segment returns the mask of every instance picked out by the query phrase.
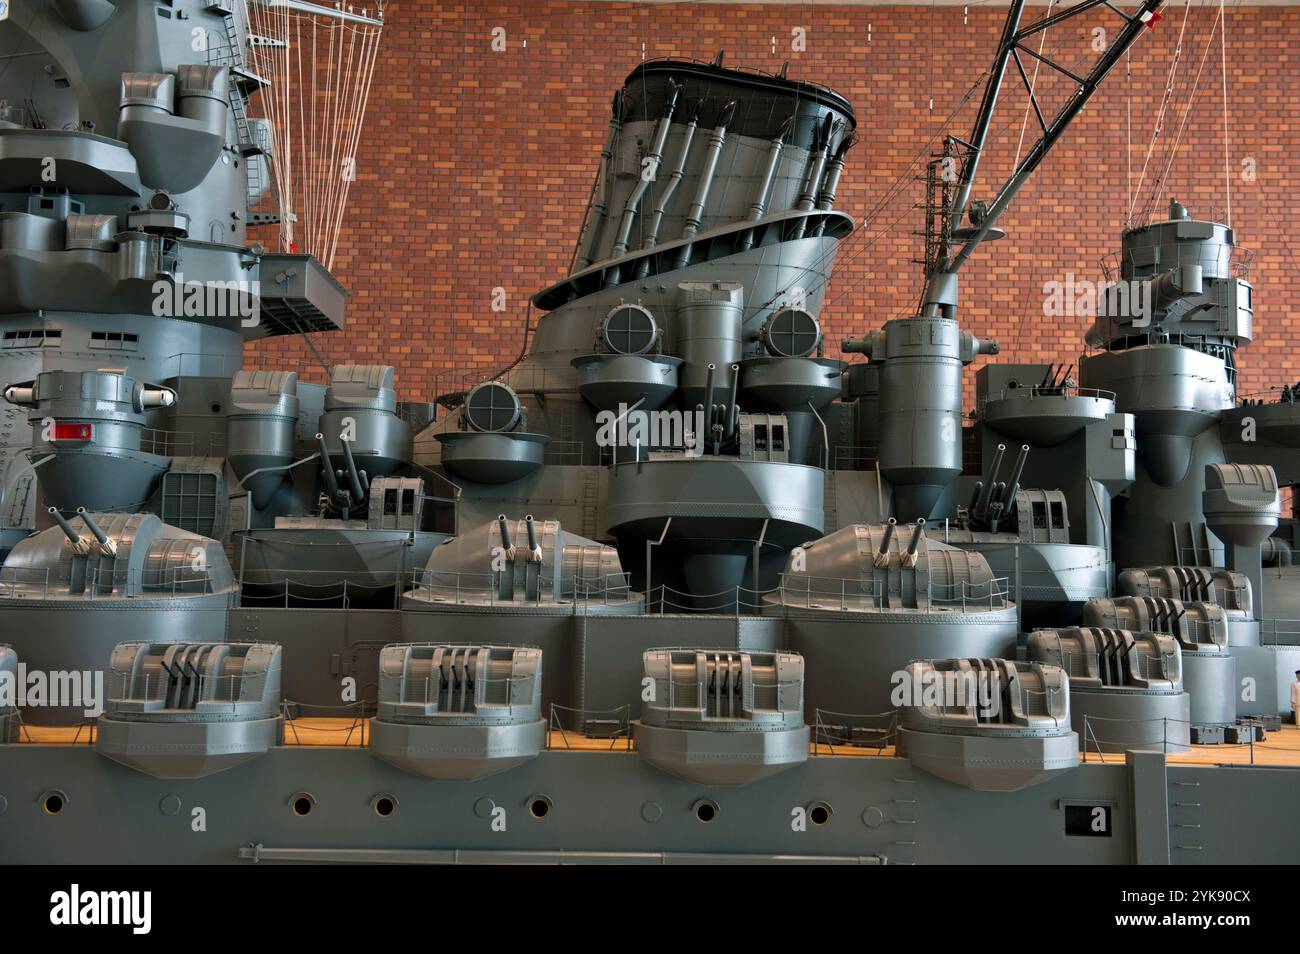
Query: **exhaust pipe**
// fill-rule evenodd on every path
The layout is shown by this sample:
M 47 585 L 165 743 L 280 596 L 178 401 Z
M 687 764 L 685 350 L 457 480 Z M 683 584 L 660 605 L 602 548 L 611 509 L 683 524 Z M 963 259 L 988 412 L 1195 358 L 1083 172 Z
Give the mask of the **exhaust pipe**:
M 721 152 L 726 140 L 727 130 L 734 116 L 736 104 L 734 100 L 726 102 L 711 136 L 695 197 L 688 210 L 686 223 L 681 238 L 689 239 L 698 233 L 707 204 L 708 196 L 716 171 Z M 683 269 L 690 261 L 691 245 L 688 241 L 678 252 L 674 267 Z
M 580 271 L 593 263 L 598 243 L 608 217 L 609 203 L 612 196 L 614 177 L 612 169 L 614 146 L 621 132 L 625 107 L 625 92 L 621 90 L 614 95 L 611 119 L 607 138 L 601 154 L 601 167 L 600 178 L 596 189 L 597 199 L 592 208 L 592 219 L 588 233 L 585 252 L 576 264 L 575 271 Z
M 828 113 L 815 143 L 804 185 L 796 204 L 796 210 L 808 211 L 813 209 L 820 189 L 822 177 L 827 163 L 831 140 L 841 123 Z M 792 237 L 798 239 L 804 236 L 807 221 L 806 217 L 799 220 Z
M 793 125 L 794 118 L 792 114 L 786 119 L 769 145 L 768 160 L 760 184 L 757 196 L 749 211 L 748 218 L 752 221 L 760 221 L 766 212 L 780 156 L 787 137 Z M 752 247 L 754 239 L 754 228 L 746 230 L 738 245 L 738 251 L 745 251 Z
M 818 210 L 829 211 L 833 208 L 839 182 L 846 164 L 846 154 L 855 141 L 855 136 L 849 135 L 842 140 L 828 166 L 815 206 Z M 823 234 L 827 221 L 827 217 L 822 217 L 813 227 L 809 234 L 814 237 Z
M 613 259 L 617 259 L 627 252 L 632 225 L 642 198 L 655 178 L 662 161 L 662 154 L 681 87 L 670 77 L 668 94 L 647 156 L 648 164 L 643 165 L 637 184 L 628 198 L 624 208 L 617 238 L 609 256 Z
M 643 247 L 648 250 L 656 245 L 663 217 L 671 198 L 684 175 L 684 170 L 692 142 L 705 101 L 701 99 L 697 104 L 684 132 L 677 158 L 672 171 L 654 210 L 653 217 Z M 649 271 L 649 259 L 645 258 L 638 271 L 638 277 L 644 277 Z

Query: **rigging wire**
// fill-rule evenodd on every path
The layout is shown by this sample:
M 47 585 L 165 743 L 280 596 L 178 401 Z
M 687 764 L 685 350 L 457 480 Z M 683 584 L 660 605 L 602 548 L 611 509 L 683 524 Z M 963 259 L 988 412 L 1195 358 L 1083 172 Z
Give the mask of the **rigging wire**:
M 1125 52 L 1126 68 L 1126 114 L 1125 137 L 1126 193 L 1130 200 L 1130 209 L 1133 200 L 1132 163 L 1132 74 L 1131 50 Z
M 1226 40 L 1227 28 L 1225 0 L 1220 0 L 1219 8 L 1221 29 L 1220 36 L 1223 118 L 1223 141 L 1226 211 L 1226 224 L 1230 229 L 1232 224 L 1232 202 L 1231 169 L 1229 147 L 1228 78 L 1226 60 Z
M 1163 169 L 1153 180 L 1152 189 L 1143 208 L 1143 216 L 1147 215 L 1158 205 L 1161 193 L 1165 185 L 1182 143 L 1182 139 L 1189 122 L 1203 72 L 1219 25 L 1216 19 L 1207 38 L 1197 70 L 1185 102 L 1182 119 L 1174 138 L 1167 149 L 1168 156 Z
M 1126 220 L 1126 228 L 1131 228 L 1133 224 L 1133 215 L 1138 195 L 1145 180 L 1147 169 L 1157 144 L 1163 125 L 1164 116 L 1173 94 L 1175 79 L 1183 50 L 1183 40 L 1186 30 L 1192 0 L 1186 0 L 1184 15 L 1179 34 L 1166 79 L 1165 90 L 1160 109 L 1156 117 L 1155 123 L 1136 189 L 1132 197 Z
M 356 178 L 357 159 L 384 23 L 362 23 L 337 17 L 337 11 L 352 12 L 351 8 L 321 6 L 319 12 L 261 0 L 242 0 L 242 13 L 256 39 L 250 37 L 248 59 L 257 74 L 267 79 L 273 88 L 258 100 L 261 112 L 272 128 L 269 170 L 280 220 L 279 244 L 282 251 L 311 253 L 331 271 L 338 256 L 345 211 L 351 187 Z

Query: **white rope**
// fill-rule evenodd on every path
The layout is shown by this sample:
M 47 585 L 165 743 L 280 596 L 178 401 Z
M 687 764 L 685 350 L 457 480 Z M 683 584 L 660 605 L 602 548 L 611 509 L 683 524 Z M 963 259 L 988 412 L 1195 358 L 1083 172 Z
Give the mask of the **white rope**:
M 349 77 L 344 71 L 345 63 L 349 63 L 352 52 L 351 46 L 355 41 L 355 34 L 333 26 L 338 43 L 336 72 L 332 80 L 333 92 L 330 98 L 332 120 L 330 127 L 332 134 L 327 158 L 322 156 L 323 169 L 324 195 L 318 227 L 322 239 L 319 248 L 323 261 L 327 268 L 331 266 L 326 227 L 326 221 L 332 221 L 338 186 L 342 176 L 340 148 L 342 138 L 340 134 L 345 80 Z M 346 57 L 343 52 L 345 38 L 349 43 L 349 50 Z
M 1134 207 L 1138 196 L 1141 192 L 1147 169 L 1155 149 L 1158 138 L 1162 130 L 1164 116 L 1172 95 L 1174 81 L 1181 58 L 1184 38 L 1192 0 L 1186 0 L 1184 16 L 1176 46 L 1167 77 L 1165 92 L 1159 112 L 1156 118 L 1153 132 L 1127 217 L 1127 226 L 1132 227 Z
M 311 19 L 311 55 L 308 63 L 312 70 L 310 86 L 310 135 L 303 153 L 306 170 L 302 183 L 307 211 L 306 249 L 309 253 L 314 247 L 316 238 L 316 223 L 318 200 L 318 183 L 317 174 L 320 150 L 318 145 L 319 113 L 317 104 L 319 83 L 315 73 L 318 56 L 319 25 L 315 19 Z M 301 81 L 306 78 L 300 64 L 297 78 Z M 326 78 L 331 74 L 326 65 Z M 300 102 L 303 95 L 299 92 Z
M 300 91 L 294 94 L 298 104 L 298 122 L 302 144 L 298 160 L 302 165 L 301 187 L 303 191 L 302 199 L 300 204 L 303 211 L 303 224 L 305 229 L 309 228 L 311 218 L 312 192 L 307 165 L 306 157 L 312 150 L 306 119 L 305 97 Z M 302 49 L 301 26 L 299 18 L 295 16 L 290 18 L 294 26 L 295 46 L 296 75 L 302 76 Z M 309 62 L 314 62 L 315 57 L 314 34 L 312 52 Z M 313 108 L 315 85 L 313 82 Z
M 284 41 L 282 61 L 280 94 L 282 101 L 280 109 L 283 122 L 283 132 L 282 137 L 284 156 L 282 164 L 285 174 L 282 203 L 282 230 L 287 229 L 281 237 L 284 251 L 289 251 L 294 245 L 297 211 L 294 169 L 293 164 L 294 153 L 292 131 L 292 112 L 290 108 L 289 72 L 290 62 L 290 52 L 288 28 L 290 12 L 286 6 L 279 17 L 281 21 L 281 33 Z
M 330 186 L 330 215 L 327 225 L 329 237 L 328 245 L 324 250 L 326 261 L 332 265 L 337 250 L 343 204 L 347 193 L 348 175 L 355 175 L 355 158 L 353 154 L 353 136 L 359 105 L 359 90 L 368 56 L 366 55 L 367 37 L 361 33 L 361 53 L 357 52 L 358 31 L 349 31 L 348 42 L 348 61 L 357 63 L 359 68 L 349 71 L 346 97 L 340 95 L 343 123 L 339 128 L 342 132 L 338 139 Z
M 312 254 L 330 269 L 338 252 L 346 204 L 356 172 L 356 159 L 382 33 L 382 23 L 359 24 L 331 15 L 320 15 L 258 0 L 240 0 L 249 30 L 266 39 L 249 47 L 249 63 L 272 87 L 258 102 L 262 114 L 271 124 L 271 154 L 266 164 L 274 191 L 273 199 L 280 218 L 279 243 L 282 249 Z M 333 11 L 351 13 L 354 9 L 337 4 Z
M 1126 148 L 1125 152 L 1126 166 L 1126 191 L 1130 199 L 1130 210 L 1135 201 L 1132 178 L 1132 80 L 1131 49 L 1125 52 L 1126 66 L 1127 107 L 1126 120 Z M 1126 219 L 1126 226 L 1130 224 Z
M 1225 5 L 1224 0 L 1220 0 L 1220 21 L 1221 25 L 1220 40 L 1222 84 L 1225 188 L 1226 198 L 1226 224 L 1231 228 L 1232 218 L 1231 164 L 1229 150 L 1229 123 L 1226 56 L 1226 35 L 1227 29 Z
M 1216 18 L 1206 42 L 1195 77 L 1185 103 L 1182 120 L 1175 136 L 1168 149 L 1168 158 L 1162 171 L 1153 181 L 1152 192 L 1143 208 L 1144 213 L 1152 210 L 1159 200 L 1161 190 L 1167 181 L 1174 162 L 1179 152 L 1184 134 L 1187 128 L 1203 72 L 1219 25 Z
M 356 159 L 373 79 L 373 70 L 379 47 L 380 31 L 373 30 L 364 35 L 365 53 L 363 57 L 364 68 L 358 72 L 358 89 L 351 126 L 351 138 L 344 157 L 352 162 L 352 176 L 343 182 L 341 198 L 337 206 L 335 222 L 333 226 L 333 241 L 329 254 L 329 260 L 332 264 L 341 232 L 343 212 L 346 205 L 351 185 L 356 177 Z

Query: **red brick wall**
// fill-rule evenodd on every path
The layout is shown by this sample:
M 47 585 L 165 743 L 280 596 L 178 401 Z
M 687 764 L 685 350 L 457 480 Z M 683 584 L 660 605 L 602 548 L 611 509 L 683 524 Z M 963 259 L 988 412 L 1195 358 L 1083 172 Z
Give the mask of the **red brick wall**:
M 525 2 L 441 4 L 418 0 L 392 2 L 336 272 L 353 293 L 345 332 L 316 339 L 327 359 L 393 363 L 405 396 L 430 396 L 457 373 L 506 361 L 518 352 L 528 295 L 566 273 L 607 123 L 609 97 L 643 55 L 708 58 L 724 49 L 727 64 L 775 70 L 788 58 L 791 76 L 831 85 L 858 108 L 860 143 L 851 153 L 837 206 L 857 218 L 861 230 L 844 244 L 823 316 L 831 341 L 867 330 L 910 309 L 916 295 L 920 183 L 908 179 L 901 194 L 887 202 L 895 183 L 988 65 L 1006 8 Z M 1226 207 L 1223 92 L 1219 34 L 1210 37 L 1218 7 L 1193 6 L 1171 5 L 1131 53 L 1131 80 L 1122 62 L 1003 219 L 1008 239 L 985 247 L 964 269 L 961 315 L 965 328 L 1000 340 L 1004 359 L 1074 362 L 1088 319 L 1043 317 L 1044 281 L 1100 277 L 1100 257 L 1115 250 L 1129 204 L 1128 177 L 1138 180 L 1180 32 L 1183 49 L 1144 193 L 1183 122 L 1192 86 L 1197 90 L 1159 206 L 1173 193 L 1198 215 Z M 1300 8 L 1228 6 L 1226 39 L 1231 210 L 1240 243 L 1255 249 L 1256 341 L 1241 357 L 1243 393 L 1300 378 L 1300 360 L 1291 360 L 1292 303 L 1300 291 L 1294 260 L 1288 167 L 1300 144 Z M 1024 95 L 1010 91 L 982 177 L 984 198 L 1010 166 L 1024 115 Z M 1104 9 L 1089 21 L 1051 31 L 1044 52 L 1079 71 L 1091 60 L 1091 26 L 1120 22 Z M 258 345 L 256 362 L 301 368 L 310 379 L 321 379 L 300 340 L 283 339 Z M 1039 89 L 1050 106 L 1059 103 L 1063 86 L 1042 69 Z M 979 92 L 965 106 L 953 131 L 966 135 Z M 508 312 L 491 311 L 492 287 L 508 289 Z M 508 51 L 492 52 L 491 31 L 505 27 Z M 794 27 L 806 29 L 807 51 L 789 50 Z M 1241 161 L 1254 159 L 1256 181 L 1243 181 Z M 1024 145 L 1035 137 L 1031 116 Z

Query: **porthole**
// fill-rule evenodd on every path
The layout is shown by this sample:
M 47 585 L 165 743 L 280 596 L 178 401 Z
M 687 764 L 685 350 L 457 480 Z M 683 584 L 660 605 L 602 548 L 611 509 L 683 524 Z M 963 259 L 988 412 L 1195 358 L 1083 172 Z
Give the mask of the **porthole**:
M 808 819 L 815 825 L 820 827 L 826 825 L 832 817 L 833 811 L 830 805 L 824 802 L 817 802 L 808 807 Z
M 47 792 L 41 796 L 41 801 L 42 809 L 47 815 L 54 816 L 60 814 L 67 804 L 67 796 L 61 791 L 56 790 Z

